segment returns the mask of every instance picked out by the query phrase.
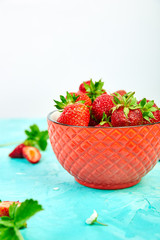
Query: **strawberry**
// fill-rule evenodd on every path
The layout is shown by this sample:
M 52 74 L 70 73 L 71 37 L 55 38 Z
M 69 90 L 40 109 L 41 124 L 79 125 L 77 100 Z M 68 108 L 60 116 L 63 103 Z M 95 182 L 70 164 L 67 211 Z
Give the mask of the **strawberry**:
M 57 120 L 57 122 L 70 125 L 79 126 L 88 126 L 90 119 L 90 113 L 88 107 L 82 103 L 78 103 L 78 102 L 76 103 L 67 105 L 64 109 L 61 115 L 60 116 Z
M 160 122 L 160 111 L 157 106 L 154 102 L 154 100 L 151 101 L 146 99 L 145 97 L 143 100 L 142 98 L 142 100 L 138 102 L 143 115 L 143 124 L 147 124 L 151 123 Z
M 34 164 L 39 162 L 41 157 L 41 154 L 37 148 L 29 146 L 25 146 L 22 151 L 24 158 L 25 158 L 30 162 Z
M 12 205 L 14 203 L 13 201 L 4 201 L 0 202 L 0 217 L 5 216 L 9 216 L 9 209 L 10 205 Z M 18 206 L 20 206 L 21 203 L 18 201 L 15 202 L 16 204 L 17 202 Z
M 149 118 L 149 121 L 145 119 L 143 119 L 143 124 L 147 124 L 152 123 L 160 122 L 160 110 L 158 110 L 154 112 L 153 113 L 154 118 Z
M 74 93 L 72 92 L 68 94 L 71 94 L 73 96 L 74 94 L 77 98 L 78 95 L 78 97 L 75 101 L 76 102 L 80 101 L 84 101 L 84 104 L 87 106 L 91 106 L 92 104 L 92 102 L 90 98 L 84 93 L 79 91 L 80 92 Z M 72 102 L 74 103 L 74 101 Z
M 79 92 L 80 91 L 84 93 L 86 93 L 86 89 L 85 88 L 84 83 L 90 86 L 90 80 L 89 80 L 87 81 L 86 81 L 80 84 L 79 88 Z
M 105 93 L 107 92 L 103 89 L 104 81 L 103 83 L 100 79 L 98 82 L 93 83 L 92 79 L 91 78 L 89 83 L 88 80 L 86 84 L 86 82 L 83 83 L 85 90 L 85 92 L 89 97 L 92 101 L 93 102 L 96 98 L 104 93 Z
M 145 104 L 151 101 L 152 100 L 148 100 L 145 98 L 144 97 L 141 101 L 140 99 L 137 103 L 137 104 L 141 104 L 140 103 L 142 100 L 145 101 L 143 100 L 146 99 L 146 101 Z M 158 107 L 154 102 L 153 107 L 158 108 Z M 152 101 L 154 101 L 153 99 Z
M 121 107 L 117 109 L 112 113 L 111 118 L 111 123 L 113 127 L 130 126 L 142 125 L 143 121 L 143 117 L 140 109 L 135 109 L 133 110 L 129 109 L 129 113 L 126 115 L 124 112 L 124 107 Z
M 14 158 L 23 158 L 23 155 L 22 151 L 25 146 L 23 143 L 19 145 L 9 154 L 9 157 Z
M 130 126 L 141 125 L 143 122 L 143 118 L 142 113 L 135 97 L 134 96 L 135 92 L 130 92 L 122 96 L 119 93 L 116 97 L 115 95 L 114 98 L 113 102 L 115 103 L 115 107 L 112 108 L 111 123 L 113 127 L 126 126 Z
M 115 92 L 110 95 L 116 95 L 116 93 L 120 94 L 122 96 L 126 94 L 127 92 L 124 90 L 119 90 Z
M 91 109 L 90 112 L 90 119 L 89 126 L 96 126 L 98 123 L 91 112 Z
M 103 112 L 109 117 L 111 114 L 111 109 L 115 106 L 112 100 L 113 100 L 113 96 L 106 94 L 102 94 L 101 96 L 97 97 L 94 101 L 92 105 L 92 113 L 97 121 L 100 122 L 103 116 Z
M 108 118 L 107 116 L 104 112 L 103 115 L 101 122 L 97 125 L 94 127 L 111 127 L 112 126 L 110 121 L 111 117 L 109 116 Z
M 107 123 L 102 124 L 104 125 L 99 124 L 94 127 L 110 127 L 109 123 L 105 122 Z

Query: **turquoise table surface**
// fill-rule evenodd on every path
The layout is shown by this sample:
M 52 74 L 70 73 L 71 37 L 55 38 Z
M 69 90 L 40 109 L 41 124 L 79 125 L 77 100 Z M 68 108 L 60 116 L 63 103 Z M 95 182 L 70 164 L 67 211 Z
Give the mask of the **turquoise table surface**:
M 160 164 L 159 162 L 149 174 L 143 178 L 139 184 L 131 188 L 120 190 L 100 190 L 92 189 L 82 186 L 75 181 L 73 177 L 64 170 L 57 160 L 53 152 L 49 143 L 47 150 L 42 153 L 42 157 L 39 163 L 34 165 L 23 159 L 11 159 L 7 156 L 16 145 L 0 148 L 0 200 L 15 200 L 23 201 L 28 198 L 32 198 L 39 201 L 45 210 L 38 213 L 28 221 L 28 227 L 21 232 L 25 240 L 80 240 L 94 240 L 98 239 L 117 240 L 123 239 L 128 240 L 156 240 L 160 239 Z M 4 144 L 10 142 L 23 141 L 25 137 L 24 130 L 34 123 L 38 124 L 41 129 L 47 129 L 47 124 L 46 119 L 14 119 L 6 120 L 0 120 L 0 144 Z M 108 226 L 92 225 L 88 225 L 84 222 L 92 213 L 95 208 L 99 215 L 98 220 L 108 224 Z M 59 190 L 53 190 L 58 186 Z

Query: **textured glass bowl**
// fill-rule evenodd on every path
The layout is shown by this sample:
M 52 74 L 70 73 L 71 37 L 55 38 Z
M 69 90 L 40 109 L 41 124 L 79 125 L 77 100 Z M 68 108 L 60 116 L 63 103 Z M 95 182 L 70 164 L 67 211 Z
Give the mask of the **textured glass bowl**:
M 54 152 L 59 162 L 70 174 L 74 176 L 77 182 L 88 187 L 100 189 L 119 189 L 133 186 L 139 182 L 143 176 L 147 174 L 155 165 L 160 157 L 160 123 L 131 127 L 103 127 L 99 128 L 74 126 L 61 124 L 53 120 L 53 115 L 58 111 L 54 111 L 48 115 L 48 126 L 50 141 Z

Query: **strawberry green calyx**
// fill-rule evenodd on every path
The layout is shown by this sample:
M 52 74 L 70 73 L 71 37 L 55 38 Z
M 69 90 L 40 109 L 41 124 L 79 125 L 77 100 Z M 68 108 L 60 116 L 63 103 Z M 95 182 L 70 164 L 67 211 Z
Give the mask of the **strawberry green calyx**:
M 116 93 L 114 94 L 116 95 L 112 95 L 113 97 L 113 102 L 115 105 L 116 106 L 112 108 L 112 114 L 116 109 L 120 109 L 118 108 L 123 107 L 123 110 L 126 117 L 128 117 L 129 111 L 129 110 L 133 110 L 138 109 L 141 107 L 137 104 L 137 100 L 134 96 L 135 92 L 129 92 L 124 95 L 122 97 L 120 94 Z
M 110 121 L 111 120 L 111 116 L 107 117 L 107 116 L 104 111 L 103 114 L 101 122 L 99 123 L 102 127 L 105 123 L 108 123 L 111 128 L 112 126 L 112 125 Z
M 25 133 L 27 136 L 26 140 L 22 143 L 24 143 L 24 145 L 29 146 L 33 146 L 43 151 L 45 151 L 47 146 L 47 140 L 49 139 L 48 130 L 42 131 L 40 131 L 39 127 L 35 124 L 31 126 L 30 125 L 30 130 L 25 130 Z
M 70 93 L 66 92 L 66 99 L 64 96 L 60 95 L 61 102 L 59 101 L 54 100 L 55 104 L 56 103 L 55 107 L 59 110 L 63 110 L 67 105 L 75 103 L 77 99 L 80 95 L 78 95 L 76 96 L 74 92 L 72 96 Z
M 157 111 L 159 109 L 156 107 L 154 107 L 155 103 L 154 104 L 154 100 L 150 101 L 147 101 L 146 98 L 144 98 L 140 101 L 139 106 L 139 107 L 142 113 L 144 119 L 148 121 L 149 122 L 150 122 L 150 118 L 152 119 L 156 119 L 155 118 L 153 114 L 153 112 Z
M 84 86 L 86 90 L 86 94 L 89 96 L 92 101 L 92 102 L 99 96 L 106 92 L 103 88 L 104 82 L 101 81 L 101 79 L 97 82 L 93 83 L 92 79 L 90 79 L 90 85 L 89 85 L 84 82 Z

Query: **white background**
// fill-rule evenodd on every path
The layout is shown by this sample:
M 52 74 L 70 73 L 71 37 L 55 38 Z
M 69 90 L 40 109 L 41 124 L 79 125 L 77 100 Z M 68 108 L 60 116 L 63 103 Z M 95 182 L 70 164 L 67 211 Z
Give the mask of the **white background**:
M 111 92 L 118 89 L 135 90 L 138 98 L 146 97 L 149 99 L 155 99 L 158 104 L 160 104 L 159 92 L 160 90 L 160 0 L 53 0 L 0 0 L 0 118 L 25 117 L 46 117 L 49 111 L 54 109 L 53 99 L 58 99 L 59 94 L 65 94 L 65 90 L 72 91 L 77 91 L 80 83 L 91 78 L 96 81 L 102 78 L 105 83 L 105 88 Z

